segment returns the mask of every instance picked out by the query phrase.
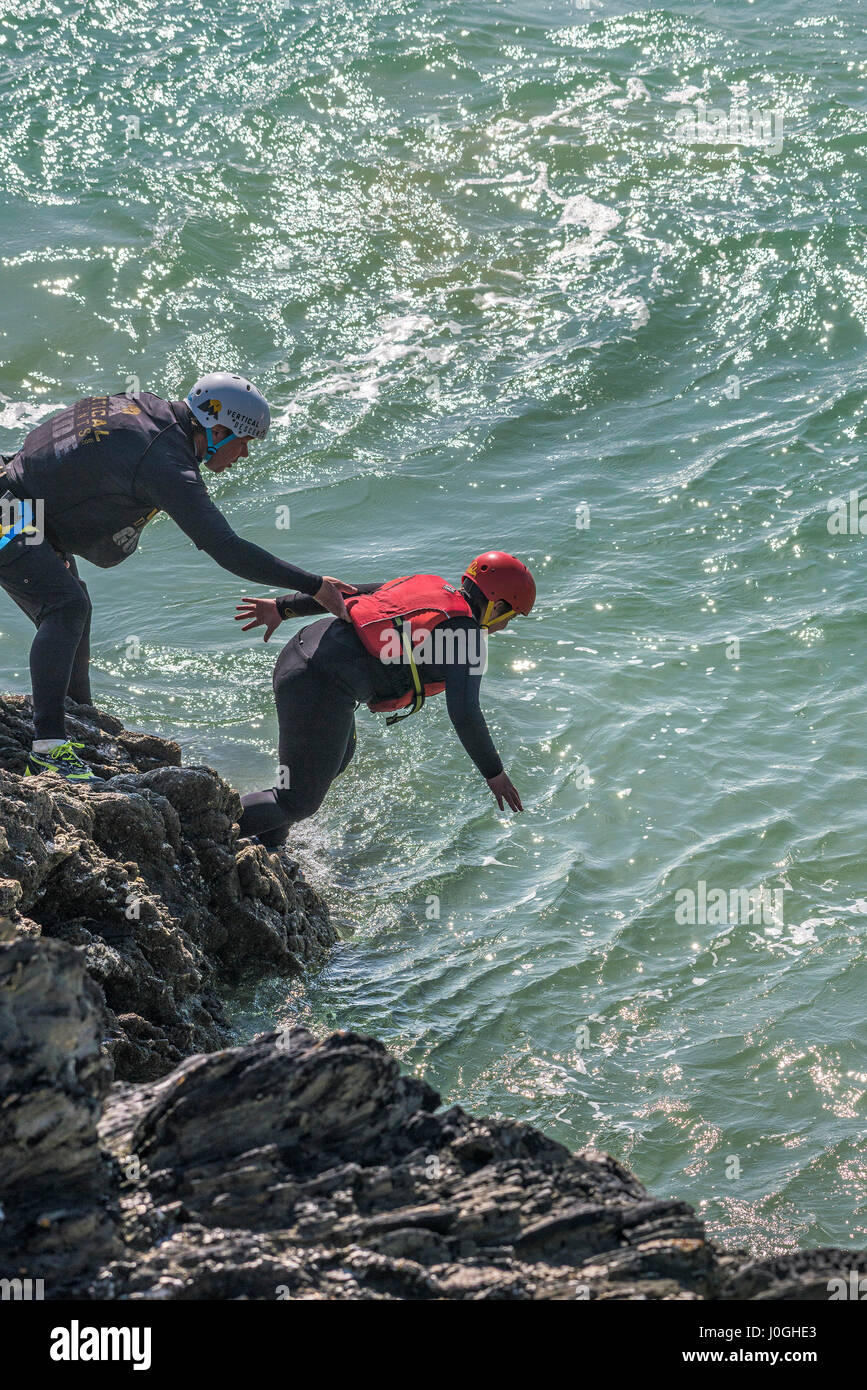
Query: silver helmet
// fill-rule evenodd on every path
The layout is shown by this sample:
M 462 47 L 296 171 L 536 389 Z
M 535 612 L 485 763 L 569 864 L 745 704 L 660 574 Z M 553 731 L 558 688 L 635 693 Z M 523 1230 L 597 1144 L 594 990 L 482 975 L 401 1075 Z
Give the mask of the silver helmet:
M 206 374 L 197 380 L 186 397 L 186 403 L 196 420 L 206 432 L 210 442 L 210 432 L 217 423 L 229 429 L 234 437 L 264 438 L 270 426 L 270 411 L 267 401 L 255 385 L 238 374 L 222 371 Z

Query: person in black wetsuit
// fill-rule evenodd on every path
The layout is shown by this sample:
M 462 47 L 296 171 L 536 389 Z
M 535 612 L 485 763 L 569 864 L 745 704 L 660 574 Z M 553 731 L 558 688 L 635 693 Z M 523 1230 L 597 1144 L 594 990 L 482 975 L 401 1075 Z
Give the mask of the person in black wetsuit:
M 77 570 L 76 556 L 110 569 L 134 552 L 145 524 L 160 511 L 165 511 L 195 543 L 226 570 L 249 581 L 279 588 L 294 587 L 340 618 L 347 618 L 339 581 L 304 571 L 238 536 L 209 496 L 199 464 L 218 474 L 248 455 L 247 443 L 268 433 L 270 410 L 262 394 L 247 379 L 223 371 L 200 378 L 184 401 L 168 401 L 148 393 L 86 398 L 31 431 L 17 454 L 0 458 L 0 585 L 37 626 L 30 656 L 35 736 L 25 775 L 51 770 L 70 781 L 94 784 L 97 780 L 66 739 L 64 702 L 67 695 L 79 703 L 91 704 L 89 665 L 90 599 Z
M 528 614 L 535 599 L 535 584 L 523 563 L 501 552 L 489 552 L 470 563 L 458 590 L 436 575 L 412 576 L 383 584 L 359 584 L 347 601 L 351 625 L 327 617 L 302 629 L 282 650 L 275 665 L 273 683 L 279 723 L 278 786 L 242 796 L 241 835 L 255 837 L 270 850 L 283 843 L 291 825 L 316 813 L 334 779 L 346 769 L 355 752 L 355 710 L 361 702 L 376 710 L 419 709 L 427 696 L 445 690 L 448 714 L 461 742 L 502 808 L 523 811 L 520 796 L 503 768 L 480 707 L 480 686 L 485 667 L 486 632 L 503 629 L 516 613 Z M 236 620 L 244 623 L 244 631 L 264 625 L 266 642 L 284 618 L 310 616 L 318 611 L 316 601 L 296 593 L 275 600 L 247 598 L 237 606 Z M 393 714 L 389 723 L 408 715 Z

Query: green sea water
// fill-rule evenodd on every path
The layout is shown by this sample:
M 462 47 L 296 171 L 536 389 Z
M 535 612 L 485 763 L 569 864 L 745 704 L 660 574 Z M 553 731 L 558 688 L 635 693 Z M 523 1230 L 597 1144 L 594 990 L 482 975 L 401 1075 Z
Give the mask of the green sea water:
M 527 812 L 500 815 L 436 702 L 393 732 L 362 710 L 357 757 L 319 814 L 292 837 L 345 937 L 314 979 L 266 982 L 232 1001 L 240 1036 L 292 1021 L 373 1032 L 452 1103 L 533 1122 L 573 1148 L 593 1144 L 625 1160 L 654 1192 L 691 1200 L 717 1236 L 764 1254 L 810 1244 L 864 1244 L 867 858 L 865 536 L 828 507 L 861 486 L 867 316 L 867 44 L 864 7 L 852 0 L 626 4 L 611 0 L 323 0 L 315 4 L 29 0 L 0 7 L 0 450 L 13 451 L 27 429 L 79 395 L 129 388 L 178 397 L 200 371 L 226 366 L 251 375 L 273 400 L 276 428 L 247 464 L 212 484 L 214 496 L 241 534 L 309 568 L 359 582 L 422 569 L 457 576 L 470 556 L 495 545 L 520 554 L 539 580 L 538 611 L 492 642 L 484 706 Z M 248 587 L 225 574 L 160 517 L 128 563 L 109 573 L 82 566 L 94 600 L 94 687 L 98 702 L 133 726 L 179 738 L 188 760 L 210 762 L 243 791 L 272 783 L 276 732 L 269 678 L 277 647 L 240 635 L 231 614 Z M 0 603 L 1 688 L 26 691 L 29 624 L 7 600 Z

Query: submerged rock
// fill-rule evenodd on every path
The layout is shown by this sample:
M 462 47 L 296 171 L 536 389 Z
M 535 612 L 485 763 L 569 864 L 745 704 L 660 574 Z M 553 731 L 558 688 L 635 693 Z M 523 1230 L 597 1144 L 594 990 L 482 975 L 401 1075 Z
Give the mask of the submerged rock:
M 174 746 L 148 739 L 146 748 L 94 711 L 78 710 L 76 733 L 99 751 L 110 780 L 102 792 L 66 789 L 45 778 L 23 780 L 11 754 L 0 776 L 0 1170 L 0 1277 L 43 1279 L 47 1299 L 506 1299 L 828 1299 L 828 1280 L 867 1272 L 867 1256 L 828 1248 L 763 1260 L 717 1249 L 687 1203 L 654 1197 L 616 1160 L 591 1150 L 573 1153 L 526 1124 L 473 1118 L 458 1107 L 442 1110 L 439 1097 L 425 1082 L 402 1074 L 395 1059 L 375 1039 L 344 1031 L 319 1040 L 298 1027 L 234 1047 L 214 988 L 221 977 L 236 978 L 244 969 L 295 970 L 333 937 L 325 911 L 289 862 L 236 839 L 237 796 L 209 768 L 180 768 Z M 24 702 L 0 701 L 0 721 L 13 743 L 28 738 Z M 130 895 L 143 906 L 137 917 L 126 912 Z

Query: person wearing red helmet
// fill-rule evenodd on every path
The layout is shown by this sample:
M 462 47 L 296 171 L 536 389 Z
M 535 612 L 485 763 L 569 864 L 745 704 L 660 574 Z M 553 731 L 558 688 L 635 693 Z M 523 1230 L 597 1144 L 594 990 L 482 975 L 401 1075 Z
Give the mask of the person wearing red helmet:
M 528 616 L 536 599 L 535 581 L 524 563 L 505 552 L 489 551 L 473 560 L 464 571 L 459 588 L 436 574 L 415 574 L 375 584 L 358 584 L 346 601 L 350 624 L 326 617 L 302 629 L 282 650 L 274 668 L 274 688 L 279 724 L 278 786 L 242 796 L 241 832 L 273 849 L 282 844 L 291 825 L 316 813 L 335 778 L 346 769 L 355 752 L 355 710 L 360 703 L 389 716 L 385 722 L 391 727 L 419 711 L 429 697 L 445 692 L 448 713 L 460 741 L 489 786 L 499 808 L 522 812 L 523 804 L 498 755 L 480 707 L 480 684 L 486 665 L 486 634 L 503 630 L 516 615 Z M 322 613 L 321 607 L 307 595 L 295 593 L 274 600 L 246 598 L 237 606 L 236 617 L 246 631 L 263 625 L 265 642 L 285 619 Z
M 513 556 L 497 551 L 489 551 L 473 560 L 462 576 L 462 585 L 472 584 L 487 600 L 487 605 L 479 621 L 481 627 L 489 631 L 500 630 L 517 614 L 528 616 L 535 602 L 536 592 L 535 581 L 526 566 Z

